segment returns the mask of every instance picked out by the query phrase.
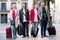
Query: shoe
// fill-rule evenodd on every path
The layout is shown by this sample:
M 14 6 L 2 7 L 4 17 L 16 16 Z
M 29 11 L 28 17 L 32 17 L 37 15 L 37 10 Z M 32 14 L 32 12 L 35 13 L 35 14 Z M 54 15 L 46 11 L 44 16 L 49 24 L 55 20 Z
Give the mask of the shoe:
M 25 36 L 21 37 L 23 38 L 27 37 Z
M 44 35 L 44 37 L 49 37 L 45 35 Z
M 18 38 L 16 37 L 18 36 L 13 36 L 14 39 Z
M 42 39 L 44 36 L 41 36 Z

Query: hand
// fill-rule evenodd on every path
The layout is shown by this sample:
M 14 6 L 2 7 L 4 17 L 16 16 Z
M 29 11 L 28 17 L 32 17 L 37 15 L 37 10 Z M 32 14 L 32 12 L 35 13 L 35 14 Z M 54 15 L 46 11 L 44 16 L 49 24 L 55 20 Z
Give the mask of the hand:
M 7 19 L 10 20 L 10 18 Z
M 32 23 L 30 20 L 29 23 Z

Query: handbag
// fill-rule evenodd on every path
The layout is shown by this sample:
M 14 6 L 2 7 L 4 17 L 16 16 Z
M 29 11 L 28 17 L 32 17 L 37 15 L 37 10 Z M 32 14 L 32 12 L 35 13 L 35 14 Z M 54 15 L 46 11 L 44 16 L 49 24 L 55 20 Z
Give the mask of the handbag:
M 17 28 L 17 31 L 18 35 L 23 35 L 24 34 L 23 31 L 23 25 L 20 23 Z
M 10 24 L 13 25 L 15 24 L 14 20 L 10 20 Z

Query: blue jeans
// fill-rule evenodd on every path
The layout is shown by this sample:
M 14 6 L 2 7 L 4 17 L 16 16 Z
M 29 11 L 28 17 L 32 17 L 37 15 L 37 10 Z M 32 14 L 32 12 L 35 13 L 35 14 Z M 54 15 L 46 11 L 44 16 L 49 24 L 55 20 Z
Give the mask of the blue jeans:
M 38 22 L 32 22 L 32 25 L 33 33 L 36 35 L 38 24 Z
M 13 26 L 12 24 L 12 28 L 13 36 L 16 36 L 16 31 L 15 22 L 15 18 L 13 18 L 14 24 Z

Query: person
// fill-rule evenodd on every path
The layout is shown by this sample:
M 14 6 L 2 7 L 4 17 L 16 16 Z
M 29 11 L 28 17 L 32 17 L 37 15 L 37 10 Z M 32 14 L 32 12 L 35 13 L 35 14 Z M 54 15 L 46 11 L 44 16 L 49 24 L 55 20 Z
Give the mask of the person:
M 31 8 L 30 17 L 30 23 L 32 23 L 32 30 L 34 35 L 36 35 L 37 30 L 38 26 L 38 19 L 39 21 L 38 16 L 38 5 L 34 5 L 36 6 L 32 9 Z
M 29 36 L 29 31 L 28 27 L 29 21 L 29 10 L 25 7 L 25 3 L 22 3 L 22 7 L 20 11 L 19 12 L 19 16 L 20 22 L 23 26 L 23 38 L 27 36 L 28 38 Z M 26 29 L 26 30 L 25 31 L 25 29 Z M 26 34 L 25 35 L 25 33 L 26 33 Z
M 17 15 L 17 11 L 16 4 L 14 4 L 13 3 L 12 8 L 9 15 L 10 25 L 13 27 L 11 28 L 12 30 L 13 35 L 12 35 L 15 39 L 17 37 L 16 32 L 16 23 Z M 10 22 L 13 21 L 13 24 Z
M 47 13 L 48 15 L 47 11 L 47 7 L 45 5 L 44 1 L 41 1 L 41 7 L 40 7 L 38 12 L 40 20 L 41 20 L 41 37 L 44 38 L 42 37 L 47 37 L 46 32 L 47 24 L 48 20 L 48 16 Z

